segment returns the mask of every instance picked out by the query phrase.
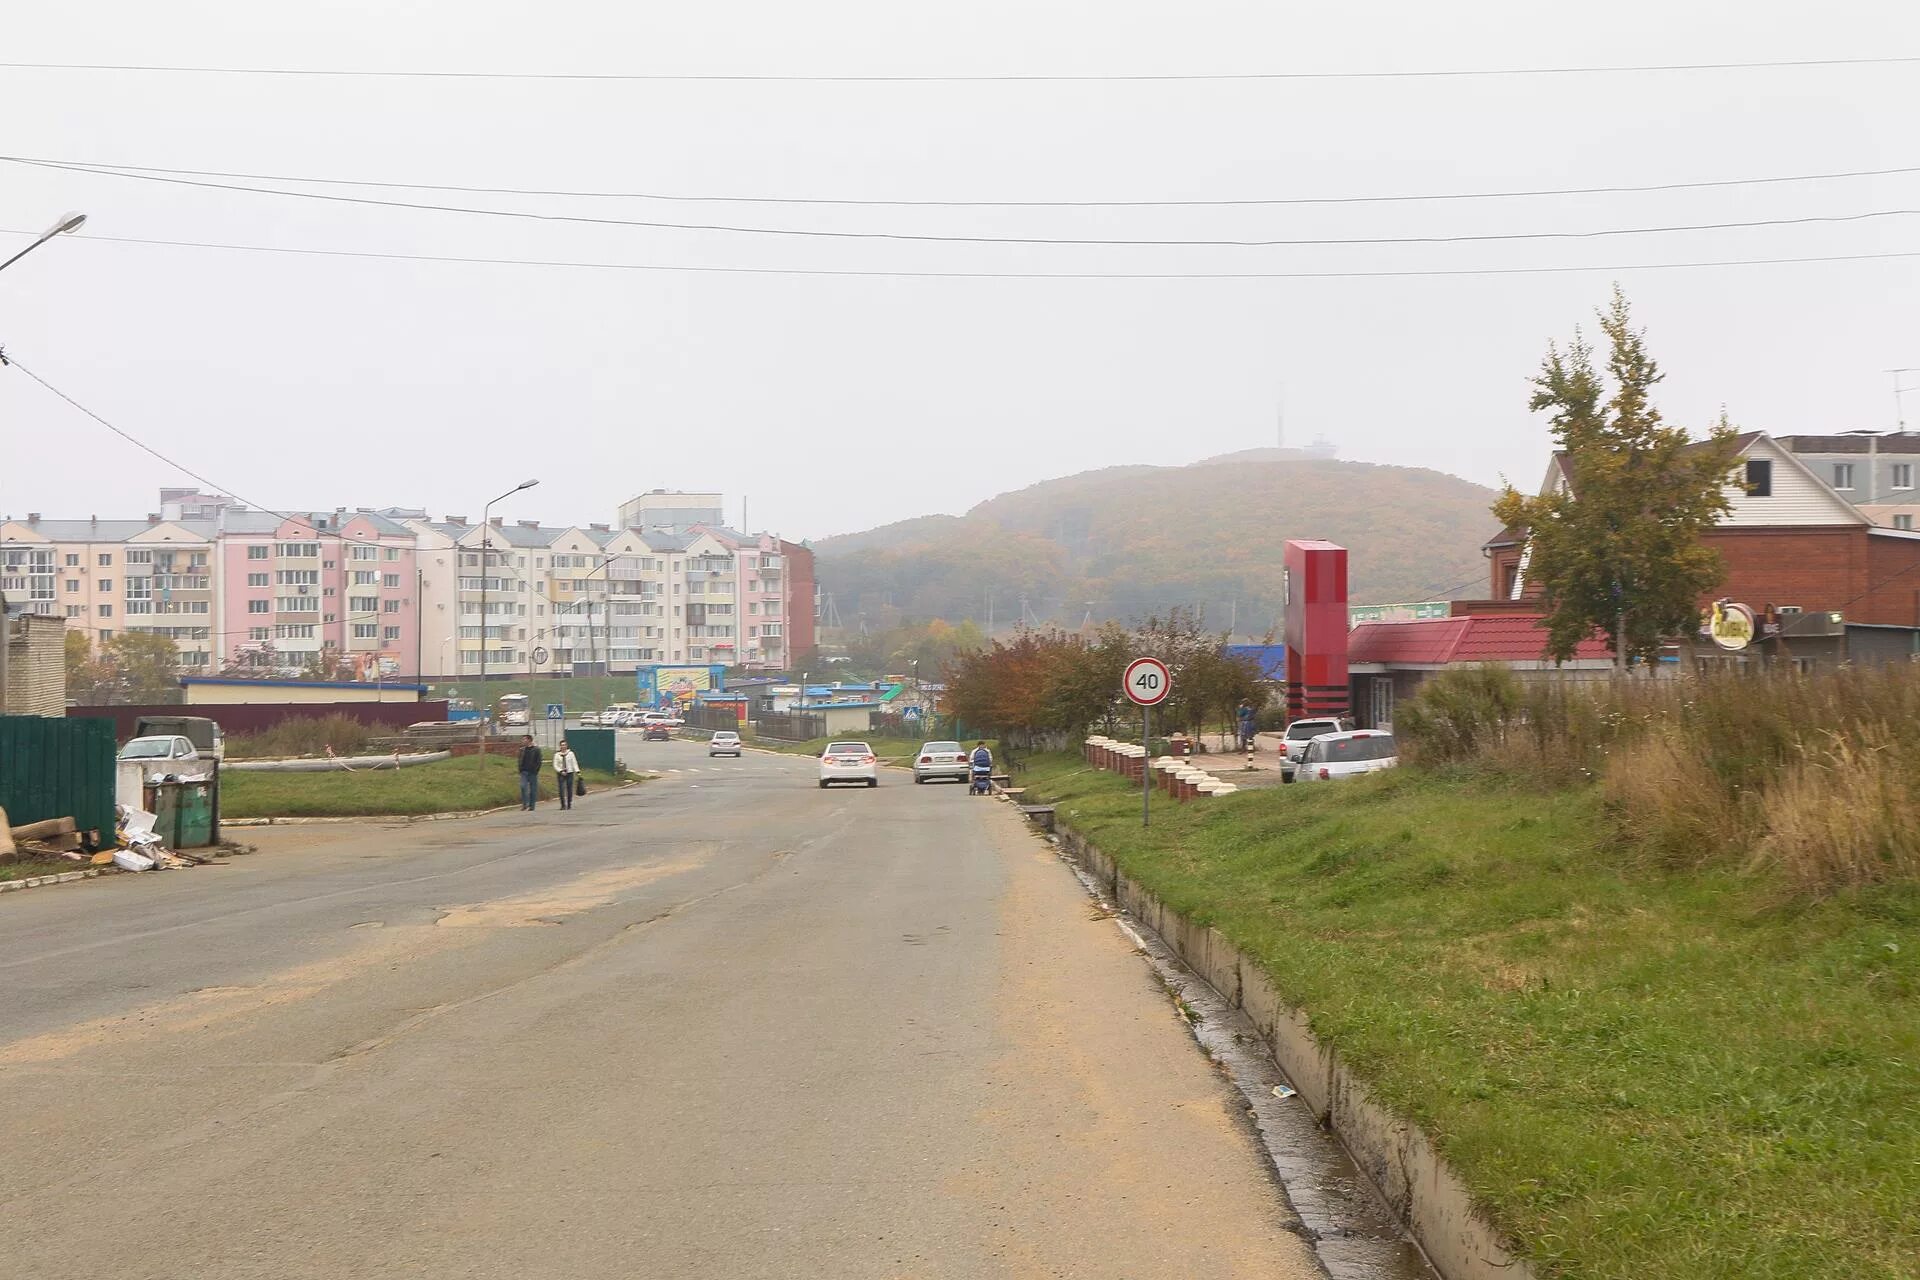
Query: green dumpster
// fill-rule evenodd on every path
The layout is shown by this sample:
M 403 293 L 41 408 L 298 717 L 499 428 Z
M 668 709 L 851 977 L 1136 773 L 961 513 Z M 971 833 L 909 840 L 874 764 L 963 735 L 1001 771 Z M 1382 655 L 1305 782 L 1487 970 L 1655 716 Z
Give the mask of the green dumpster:
M 169 847 L 178 849 L 206 847 L 214 843 L 214 782 L 208 781 L 178 783 L 176 806 L 176 838 Z

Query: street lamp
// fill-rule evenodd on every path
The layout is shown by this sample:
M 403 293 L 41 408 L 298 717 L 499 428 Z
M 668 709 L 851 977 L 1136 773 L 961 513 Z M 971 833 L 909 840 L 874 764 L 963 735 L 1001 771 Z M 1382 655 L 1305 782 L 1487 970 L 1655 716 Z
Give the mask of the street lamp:
M 87 214 L 74 212 L 64 215 L 54 224 L 23 249 L 0 264 L 0 270 L 4 270 L 40 246 L 58 235 L 75 231 L 87 221 Z
M 481 695 L 480 738 L 483 755 L 485 738 L 485 707 L 487 671 L 488 587 L 491 553 L 491 536 L 490 509 L 493 504 L 511 496 L 515 493 L 534 487 L 540 482 L 536 479 L 529 479 L 488 501 L 483 507 L 481 561 L 481 580 L 480 669 Z

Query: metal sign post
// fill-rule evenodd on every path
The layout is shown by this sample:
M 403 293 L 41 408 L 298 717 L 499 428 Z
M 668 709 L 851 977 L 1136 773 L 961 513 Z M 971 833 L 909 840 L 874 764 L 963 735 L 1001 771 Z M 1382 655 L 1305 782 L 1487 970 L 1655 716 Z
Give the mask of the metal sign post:
M 1123 678 L 1123 693 L 1142 709 L 1142 826 L 1147 827 L 1150 821 L 1150 801 L 1152 786 L 1151 751 L 1151 708 L 1165 700 L 1170 692 L 1170 674 L 1165 664 L 1156 658 L 1142 657 L 1132 661 L 1126 669 Z
M 550 750 L 557 750 L 559 741 L 564 737 L 564 725 L 565 709 L 563 703 L 547 703 L 545 710 L 545 718 L 548 724 Z

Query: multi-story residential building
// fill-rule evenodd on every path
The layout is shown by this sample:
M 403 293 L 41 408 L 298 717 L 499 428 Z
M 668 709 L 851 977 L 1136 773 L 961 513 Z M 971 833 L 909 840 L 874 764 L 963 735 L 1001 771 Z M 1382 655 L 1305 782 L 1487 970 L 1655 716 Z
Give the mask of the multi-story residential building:
M 280 514 L 229 507 L 220 513 L 222 665 L 280 670 L 303 668 L 324 650 L 353 665 L 356 679 L 421 675 L 422 655 L 419 630 L 417 538 L 412 528 L 388 516 L 367 510 Z
M 1775 442 L 1791 452 L 1823 481 L 1879 526 L 1914 531 L 1920 512 L 1920 488 L 1916 488 L 1916 476 L 1920 471 L 1920 432 L 1884 432 L 1860 431 L 1829 435 L 1797 435 L 1777 437 Z
M 0 588 L 13 606 L 35 613 L 64 618 L 70 628 L 83 630 L 95 644 L 123 631 L 150 632 L 174 641 L 182 670 L 206 671 L 214 660 L 219 623 L 213 567 L 217 528 L 205 520 L 166 520 L 157 512 L 142 520 L 43 520 L 36 512 L 23 520 L 0 523 Z

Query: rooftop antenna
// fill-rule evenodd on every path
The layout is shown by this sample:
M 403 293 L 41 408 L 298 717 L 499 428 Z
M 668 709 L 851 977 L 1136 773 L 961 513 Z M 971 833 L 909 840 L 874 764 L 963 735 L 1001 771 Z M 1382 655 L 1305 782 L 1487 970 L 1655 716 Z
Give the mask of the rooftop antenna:
M 1893 389 L 1896 405 L 1896 432 L 1906 432 L 1903 398 L 1905 392 L 1920 389 L 1920 384 L 1903 385 L 1901 380 L 1903 375 L 1920 373 L 1920 368 L 1911 367 L 1888 370 L 1894 381 Z

